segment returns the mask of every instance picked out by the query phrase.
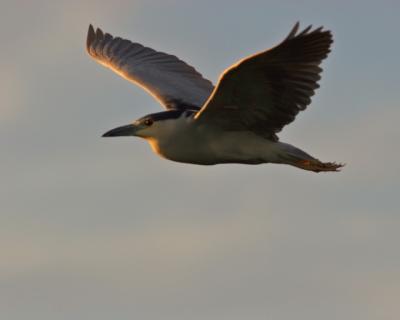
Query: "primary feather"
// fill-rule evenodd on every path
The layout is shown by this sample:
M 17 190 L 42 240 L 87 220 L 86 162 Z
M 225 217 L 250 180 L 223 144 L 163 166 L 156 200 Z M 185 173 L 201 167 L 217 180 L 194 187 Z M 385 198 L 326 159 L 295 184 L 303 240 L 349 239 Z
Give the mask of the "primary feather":
M 90 24 L 87 39 L 87 51 L 95 60 L 129 80 L 142 87 L 158 100 L 167 109 L 190 108 L 200 108 L 205 102 L 213 90 L 213 85 L 192 67 L 175 56 L 154 50 L 137 43 L 132 42 L 118 37 L 114 37 L 107 33 L 103 33 L 98 27 L 96 31 Z
M 319 66 L 323 59 L 327 57 L 332 41 L 331 31 L 323 31 L 321 27 L 312 31 L 310 26 L 298 34 L 298 22 L 285 40 L 277 46 L 266 51 L 256 54 L 244 59 L 227 69 L 222 75 L 211 97 L 196 116 L 197 120 L 212 123 L 227 130 L 250 130 L 267 138 L 276 139 L 275 134 L 288 124 L 294 120 L 299 111 L 304 110 L 311 101 L 311 97 L 319 86 L 318 82 L 322 70 Z

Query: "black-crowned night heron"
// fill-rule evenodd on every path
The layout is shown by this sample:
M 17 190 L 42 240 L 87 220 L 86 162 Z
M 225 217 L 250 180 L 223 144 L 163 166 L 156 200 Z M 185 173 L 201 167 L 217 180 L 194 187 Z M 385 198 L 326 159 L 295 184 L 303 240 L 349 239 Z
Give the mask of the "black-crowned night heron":
M 87 38 L 87 51 L 95 60 L 143 88 L 153 96 L 165 107 L 167 111 L 147 115 L 127 125 L 108 131 L 103 137 L 128 136 L 137 136 L 146 139 L 156 153 L 165 158 L 180 162 L 205 165 L 224 163 L 235 163 L 252 164 L 271 163 L 288 164 L 299 168 L 316 172 L 325 171 L 338 171 L 344 165 L 330 162 L 322 162 L 290 144 L 279 142 L 276 133 L 294 120 L 299 111 L 304 110 L 310 102 L 322 70 L 319 66 L 330 51 L 330 46 L 333 41 L 331 32 L 320 28 L 311 31 L 311 26 L 298 33 L 299 23 L 297 23 L 283 42 L 269 50 L 245 58 L 223 72 L 216 87 L 193 68 L 176 57 L 111 35 L 89 26 Z

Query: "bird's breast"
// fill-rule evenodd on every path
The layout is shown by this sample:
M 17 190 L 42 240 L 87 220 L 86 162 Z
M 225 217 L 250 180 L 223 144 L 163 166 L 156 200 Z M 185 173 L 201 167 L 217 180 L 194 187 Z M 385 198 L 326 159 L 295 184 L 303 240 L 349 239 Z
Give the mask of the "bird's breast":
M 173 161 L 187 163 L 209 165 L 217 163 L 216 158 L 213 154 L 212 150 L 207 146 L 207 144 L 194 138 L 192 139 L 182 138 L 180 137 L 175 139 L 167 141 L 153 140 L 149 141 L 152 148 L 155 153 L 162 157 Z
M 173 161 L 197 164 L 210 165 L 220 163 L 255 163 L 269 162 L 273 160 L 274 148 L 275 143 L 253 133 L 244 131 L 238 132 L 228 132 L 209 129 L 210 130 L 201 130 L 182 132 L 175 136 L 164 137 L 160 139 L 150 139 L 149 142 L 154 152 L 163 157 Z

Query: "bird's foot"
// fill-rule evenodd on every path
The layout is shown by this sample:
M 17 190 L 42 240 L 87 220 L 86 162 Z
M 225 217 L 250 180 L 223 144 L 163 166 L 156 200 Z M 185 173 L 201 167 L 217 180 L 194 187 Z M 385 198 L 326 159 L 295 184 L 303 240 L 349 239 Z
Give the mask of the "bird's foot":
M 316 159 L 314 160 L 301 160 L 296 163 L 296 166 L 305 170 L 307 170 L 315 172 L 338 172 L 346 165 L 344 164 L 333 162 L 322 162 Z

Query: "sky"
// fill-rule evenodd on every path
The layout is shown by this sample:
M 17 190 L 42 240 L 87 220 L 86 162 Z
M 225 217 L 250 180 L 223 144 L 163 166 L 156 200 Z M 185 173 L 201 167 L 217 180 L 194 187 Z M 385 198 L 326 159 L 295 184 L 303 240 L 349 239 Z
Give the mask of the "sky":
M 0 0 L 0 33 L 2 41 L 0 56 L 0 143 L 2 147 L 0 175 L 0 317 L 7 320 L 128 319 L 153 320 L 284 320 L 341 319 L 364 320 L 397 320 L 400 316 L 400 217 L 398 200 L 400 195 L 399 106 L 400 43 L 398 32 L 399 1 L 233 0 L 135 0 L 97 1 L 91 0 L 45 1 Z M 241 58 L 275 45 L 285 37 L 296 21 L 332 29 L 334 37 L 333 51 L 323 65 L 324 71 L 321 86 L 308 109 L 280 133 L 280 139 L 300 147 L 321 160 L 347 163 L 341 173 L 317 174 L 282 165 L 235 165 L 199 166 L 176 163 L 157 158 L 145 141 L 135 138 L 101 139 L 101 133 L 161 109 L 158 103 L 145 92 L 94 62 L 85 52 L 85 39 L 89 22 L 108 32 L 178 56 L 195 67 L 215 83 L 221 71 Z

